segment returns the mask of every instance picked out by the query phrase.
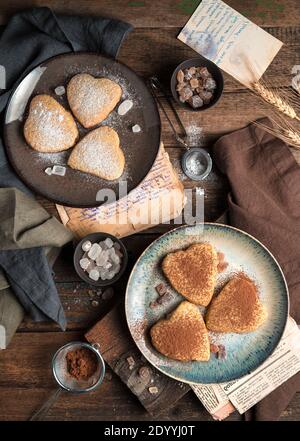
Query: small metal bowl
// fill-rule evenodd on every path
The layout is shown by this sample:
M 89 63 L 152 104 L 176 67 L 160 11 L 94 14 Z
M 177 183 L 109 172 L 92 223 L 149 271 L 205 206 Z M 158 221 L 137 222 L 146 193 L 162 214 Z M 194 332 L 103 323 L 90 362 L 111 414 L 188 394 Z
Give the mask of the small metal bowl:
M 212 167 L 212 160 L 210 154 L 205 150 L 201 148 L 196 147 L 192 147 L 186 151 L 183 155 L 181 160 L 182 168 L 185 174 L 191 179 L 195 181 L 199 181 L 204 179 L 208 176 L 211 171 Z M 196 164 L 195 171 L 191 166 L 191 161 L 194 161 L 194 167 Z
M 173 97 L 176 102 L 187 109 L 193 111 L 202 111 L 207 109 L 213 106 L 217 103 L 221 96 L 223 92 L 224 84 L 223 76 L 221 71 L 218 66 L 206 58 L 199 55 L 198 57 L 186 60 L 179 64 L 174 71 L 171 78 L 171 82 L 170 86 Z M 179 100 L 179 96 L 176 90 L 177 82 L 177 72 L 182 69 L 193 67 L 206 67 L 216 82 L 217 86 L 214 92 L 212 100 L 208 104 L 204 104 L 202 107 L 195 109 L 187 103 L 183 103 Z
M 75 269 L 80 278 L 87 283 L 91 285 L 99 287 L 103 287 L 114 284 L 123 274 L 127 266 L 128 260 L 128 254 L 126 249 L 122 241 L 116 237 L 107 233 L 100 232 L 98 233 L 92 233 L 84 237 L 77 245 L 74 254 L 73 260 Z M 82 245 L 85 241 L 89 241 L 93 243 L 102 241 L 107 238 L 110 238 L 114 242 L 118 243 L 120 245 L 123 256 L 121 260 L 121 267 L 119 272 L 110 280 L 101 280 L 95 281 L 90 278 L 87 272 L 82 269 L 79 263 L 85 252 L 82 249 Z

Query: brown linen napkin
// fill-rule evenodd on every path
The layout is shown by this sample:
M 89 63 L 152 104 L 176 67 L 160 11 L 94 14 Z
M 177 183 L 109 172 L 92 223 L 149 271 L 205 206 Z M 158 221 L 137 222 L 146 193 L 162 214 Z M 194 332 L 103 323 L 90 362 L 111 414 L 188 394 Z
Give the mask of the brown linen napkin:
M 254 124 L 249 126 L 222 137 L 215 144 L 213 150 L 213 157 L 218 167 L 228 178 L 231 188 L 231 192 L 228 196 L 228 214 L 229 224 L 245 231 L 257 238 L 272 252 L 282 267 L 287 280 L 290 296 L 290 315 L 300 324 L 300 168 L 289 149 L 285 143 Z M 297 374 L 269 395 L 250 411 L 246 413 L 246 419 L 269 420 L 276 420 L 286 407 L 296 391 L 300 391 L 300 374 Z M 270 124 L 267 119 L 263 122 Z

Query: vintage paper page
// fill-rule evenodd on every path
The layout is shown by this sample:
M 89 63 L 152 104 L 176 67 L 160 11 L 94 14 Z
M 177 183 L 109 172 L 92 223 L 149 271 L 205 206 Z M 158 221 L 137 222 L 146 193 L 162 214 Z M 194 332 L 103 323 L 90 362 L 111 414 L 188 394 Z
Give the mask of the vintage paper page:
M 231 402 L 240 413 L 243 413 L 260 401 L 271 392 L 298 372 L 300 371 L 300 331 L 297 325 L 293 319 L 289 318 L 287 327 L 283 336 L 278 346 L 272 355 L 254 372 L 236 381 L 220 385 Z
M 63 223 L 78 237 L 83 237 L 87 234 L 100 231 L 109 233 L 119 237 L 123 237 L 129 235 L 175 218 L 182 212 L 185 203 L 184 190 L 163 146 L 161 144 L 158 155 L 150 172 L 138 187 L 132 191 L 126 196 L 113 203 L 99 207 L 83 209 L 74 208 L 57 205 L 57 209 Z
M 289 317 L 285 331 L 281 340 L 273 354 L 257 369 L 252 374 L 242 377 L 241 379 L 227 383 L 214 384 L 208 385 L 190 385 L 204 406 L 215 419 L 224 419 L 235 410 L 242 414 L 248 410 L 279 386 L 300 371 L 300 331 L 295 321 Z
M 177 38 L 205 57 L 209 59 L 244 85 L 250 87 L 253 82 L 259 80 L 281 47 L 283 43 L 253 23 L 221 0 L 202 0 L 195 12 L 180 33 Z
M 236 410 L 229 400 L 227 396 L 219 385 L 215 384 L 216 385 L 190 385 L 196 395 L 202 403 L 206 409 L 212 416 L 215 420 L 223 420 Z

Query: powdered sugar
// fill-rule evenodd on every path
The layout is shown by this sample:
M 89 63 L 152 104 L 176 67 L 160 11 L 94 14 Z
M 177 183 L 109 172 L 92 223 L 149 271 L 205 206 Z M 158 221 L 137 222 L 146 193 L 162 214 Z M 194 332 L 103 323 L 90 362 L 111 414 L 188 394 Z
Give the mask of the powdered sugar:
M 190 147 L 199 147 L 203 145 L 204 137 L 203 128 L 199 126 L 195 125 L 192 125 L 186 128 L 187 138 L 187 142 Z

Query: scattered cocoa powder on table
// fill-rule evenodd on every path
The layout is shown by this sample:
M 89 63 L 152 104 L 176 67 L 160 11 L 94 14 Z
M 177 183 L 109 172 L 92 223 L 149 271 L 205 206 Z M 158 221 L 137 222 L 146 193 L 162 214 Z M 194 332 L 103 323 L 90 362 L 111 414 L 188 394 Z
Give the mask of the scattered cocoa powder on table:
M 69 374 L 78 380 L 86 380 L 90 378 L 96 371 L 98 366 L 97 356 L 90 350 L 86 348 L 76 349 L 77 350 L 69 351 L 66 355 L 67 367 Z

